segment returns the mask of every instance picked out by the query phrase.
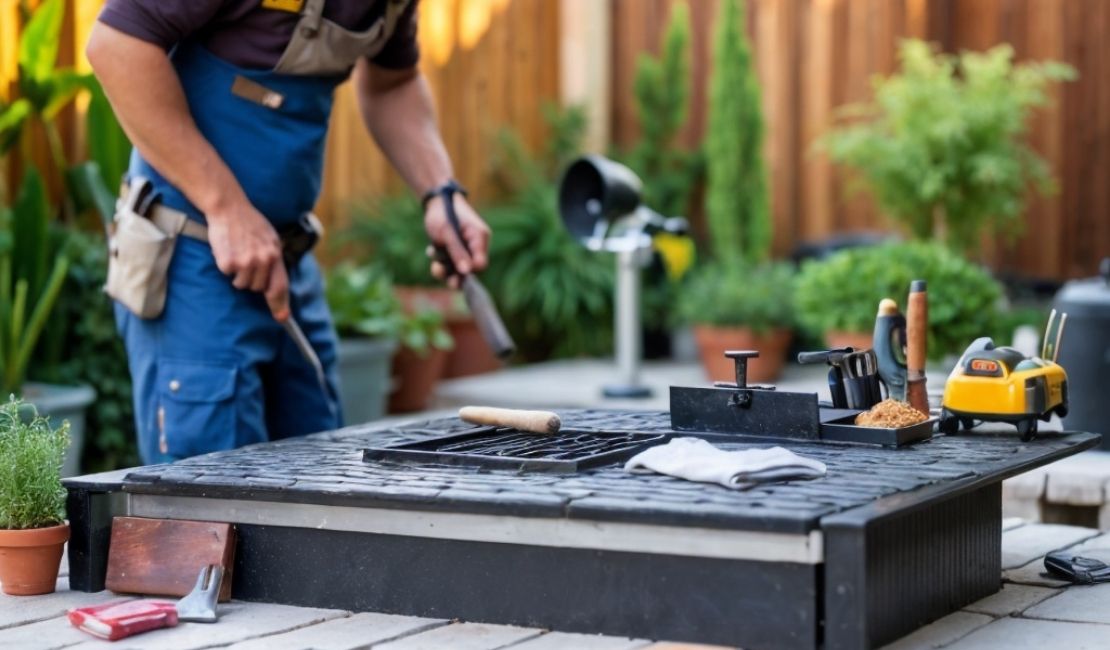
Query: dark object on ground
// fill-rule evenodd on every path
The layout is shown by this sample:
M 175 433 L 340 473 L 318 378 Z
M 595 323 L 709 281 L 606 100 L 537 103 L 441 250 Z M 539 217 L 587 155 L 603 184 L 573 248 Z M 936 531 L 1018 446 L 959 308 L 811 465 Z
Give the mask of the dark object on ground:
M 1044 562 L 1046 570 L 1053 575 L 1078 584 L 1092 584 L 1110 582 L 1110 566 L 1098 559 L 1073 555 L 1070 551 L 1057 551 L 1046 555 Z

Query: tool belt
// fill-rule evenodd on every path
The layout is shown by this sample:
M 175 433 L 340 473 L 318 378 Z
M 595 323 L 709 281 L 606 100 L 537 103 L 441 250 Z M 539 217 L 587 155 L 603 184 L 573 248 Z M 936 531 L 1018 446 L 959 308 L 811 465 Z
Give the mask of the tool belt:
M 157 192 L 146 178 L 134 178 L 122 186 L 113 221 L 108 231 L 109 257 L 107 280 L 105 290 L 110 296 L 140 318 L 153 319 L 161 315 L 165 307 L 168 271 L 178 236 L 183 236 L 204 242 L 208 241 L 207 226 L 188 218 L 186 214 L 159 204 Z M 322 232 L 320 222 L 312 213 L 305 213 L 297 223 L 280 231 L 284 263 L 289 267 L 296 265 L 316 244 Z

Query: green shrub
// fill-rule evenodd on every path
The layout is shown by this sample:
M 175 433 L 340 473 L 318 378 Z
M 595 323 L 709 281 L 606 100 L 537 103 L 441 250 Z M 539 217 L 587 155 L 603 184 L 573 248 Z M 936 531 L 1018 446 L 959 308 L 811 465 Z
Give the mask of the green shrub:
M 792 297 L 794 292 L 794 268 L 786 262 L 751 266 L 736 264 L 711 263 L 700 267 L 686 283 L 680 296 L 678 306 L 680 316 L 685 322 L 721 326 L 744 326 L 761 333 L 780 328 L 791 328 L 794 324 Z
M 558 212 L 556 180 L 571 160 L 579 155 L 586 122 L 581 107 L 561 109 L 546 105 L 544 114 L 550 134 L 541 153 L 529 152 L 517 134 L 506 129 L 499 132 L 494 172 L 507 198 L 479 210 L 493 231 L 489 268 L 483 276 L 525 361 L 609 353 L 612 345 L 613 257 L 588 251 L 569 235 Z
M 51 526 L 63 523 L 65 516 L 65 490 L 61 483 L 60 476 L 65 450 L 69 443 L 68 421 L 56 428 L 51 427 L 47 419 L 38 415 L 33 406 L 13 398 L 0 407 L 0 529 L 27 529 Z
M 557 209 L 556 190 L 552 184 L 539 182 L 525 188 L 508 201 L 481 211 L 494 233 L 491 246 L 490 265 L 485 276 L 508 327 L 526 360 L 604 354 L 611 350 L 613 284 L 614 266 L 612 257 L 589 251 L 572 238 L 563 225 Z
M 1013 48 L 1003 44 L 983 53 L 963 53 L 959 57 L 937 53 L 922 41 L 906 40 L 900 48 L 901 72 L 874 82 L 875 103 L 848 108 L 848 123 L 828 134 L 821 143 L 832 159 L 856 169 L 884 212 L 920 239 L 941 238 L 954 248 L 965 251 L 977 247 L 982 230 L 987 229 L 1011 238 L 1019 234 L 1027 187 L 1031 184 L 1045 192 L 1053 187 L 1048 165 L 1023 141 L 1031 112 L 1048 101 L 1047 87 L 1052 82 L 1076 78 L 1072 68 L 1055 62 L 1013 64 Z
M 750 264 L 766 260 L 770 252 L 772 236 L 766 173 L 763 157 L 764 128 L 758 82 L 754 69 L 742 9 L 736 0 L 726 0 L 722 3 L 713 42 L 713 70 L 709 85 L 708 120 L 704 141 L 707 173 L 706 211 L 713 254 L 720 261 L 729 264 L 742 261 Z
M 820 261 L 810 261 L 804 264 L 798 278 L 795 300 L 800 322 L 813 333 L 822 334 L 829 331 L 871 332 L 880 299 L 893 298 L 904 312 L 911 281 L 917 278 L 928 281 L 929 313 L 928 353 L 933 360 L 960 353 L 974 338 L 991 334 L 995 329 L 997 306 L 1003 294 L 1001 286 L 986 271 L 939 244 L 919 243 L 892 243 L 846 250 Z

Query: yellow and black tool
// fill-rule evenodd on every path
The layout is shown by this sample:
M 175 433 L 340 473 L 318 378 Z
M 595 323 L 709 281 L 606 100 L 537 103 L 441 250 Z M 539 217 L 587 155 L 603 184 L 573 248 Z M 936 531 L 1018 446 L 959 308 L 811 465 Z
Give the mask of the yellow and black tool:
M 941 415 L 938 425 L 940 432 L 954 435 L 961 428 L 970 429 L 975 420 L 1010 422 L 1014 424 L 1025 442 L 1036 436 L 1038 419 L 1048 421 L 1054 413 L 1062 417 L 1066 416 L 1068 408 L 1067 376 L 1065 370 L 1056 362 L 1067 316 L 1053 310 L 1050 316 L 1040 357 L 1027 357 L 1012 347 L 995 347 L 989 336 L 976 339 L 967 349 L 952 372 L 945 387 Z

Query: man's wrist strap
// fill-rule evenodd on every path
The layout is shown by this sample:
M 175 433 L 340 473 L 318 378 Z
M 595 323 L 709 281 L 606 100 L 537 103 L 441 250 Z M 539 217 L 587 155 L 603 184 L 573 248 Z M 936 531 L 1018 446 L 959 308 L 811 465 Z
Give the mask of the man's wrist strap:
M 444 183 L 426 192 L 422 195 L 421 202 L 423 207 L 426 208 L 428 203 L 434 198 L 438 196 L 442 196 L 446 204 L 451 204 L 454 194 L 458 193 L 464 196 L 469 196 L 467 190 L 453 178 Z

